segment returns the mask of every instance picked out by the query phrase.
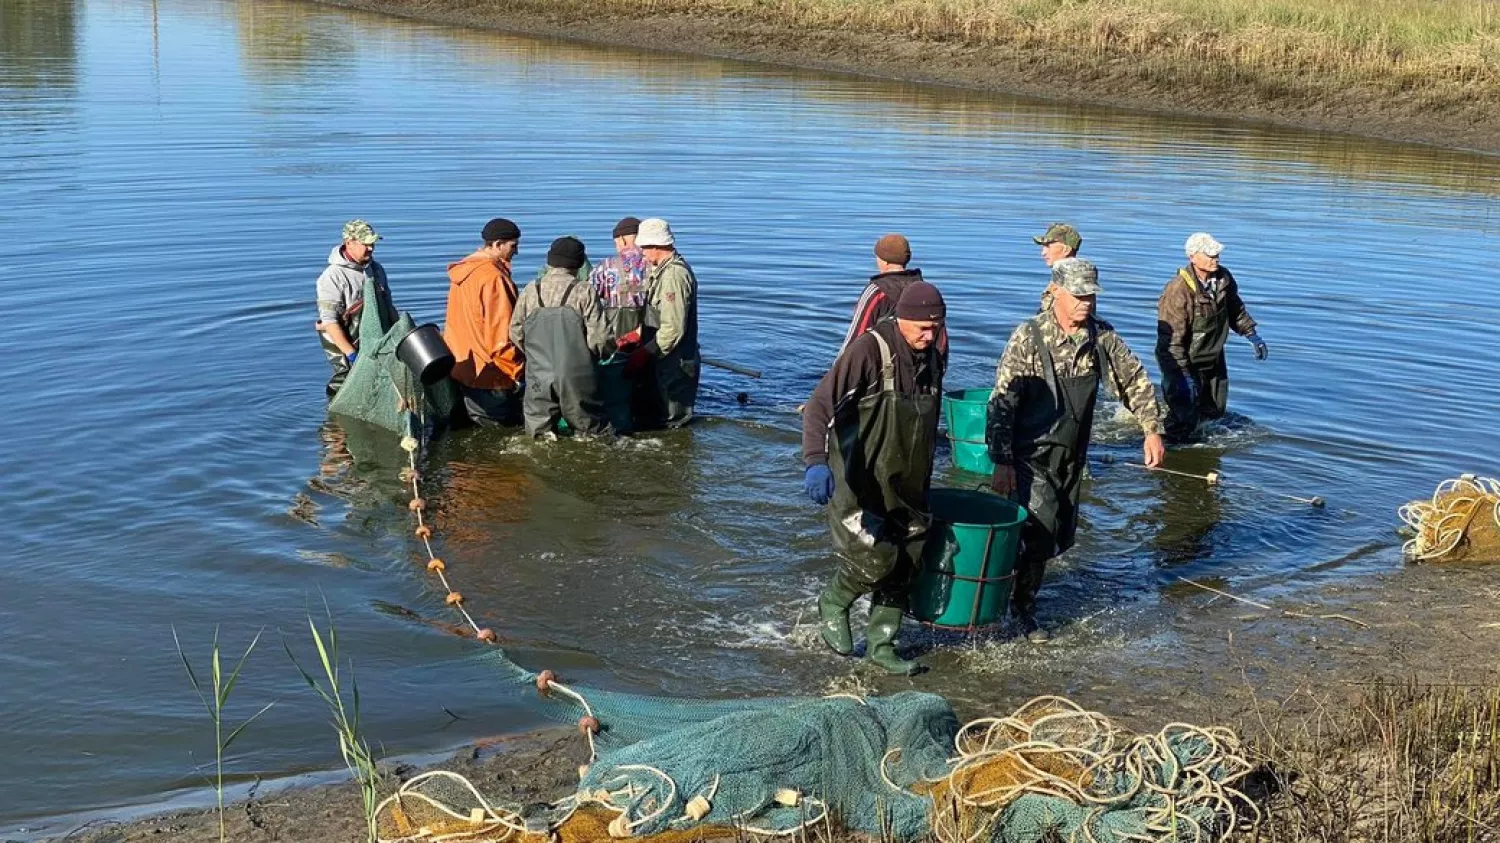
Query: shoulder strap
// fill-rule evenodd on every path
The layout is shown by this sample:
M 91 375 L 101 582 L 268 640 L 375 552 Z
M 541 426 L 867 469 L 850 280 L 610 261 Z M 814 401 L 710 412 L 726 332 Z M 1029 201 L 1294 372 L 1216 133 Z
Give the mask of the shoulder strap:
M 874 338 L 879 348 L 881 359 L 882 392 L 890 392 L 895 390 L 894 361 L 890 348 L 884 338 L 872 330 L 870 333 Z
M 1185 268 L 1178 268 L 1178 276 L 1182 278 L 1189 288 L 1195 294 L 1200 293 L 1199 285 L 1194 275 Z
M 565 306 L 574 289 L 579 286 L 576 277 L 572 278 L 555 305 L 550 305 L 553 307 L 561 307 Z M 545 308 L 547 305 L 541 295 L 542 292 L 539 286 L 538 292 L 539 298 Z M 539 279 L 538 284 L 541 283 Z
M 1053 357 L 1044 339 L 1036 320 L 1032 319 L 1027 321 L 1030 336 L 1042 363 L 1044 380 L 1053 396 L 1055 401 L 1060 403 L 1064 400 L 1057 376 Z

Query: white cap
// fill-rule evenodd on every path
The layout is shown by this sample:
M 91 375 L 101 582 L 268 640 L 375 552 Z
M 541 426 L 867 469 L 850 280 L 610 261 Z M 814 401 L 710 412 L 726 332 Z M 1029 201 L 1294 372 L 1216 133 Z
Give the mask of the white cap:
M 1201 253 L 1211 257 L 1218 257 L 1223 250 L 1224 246 L 1207 232 L 1198 232 L 1191 235 L 1185 243 L 1185 252 L 1188 257 Z
M 636 238 L 636 247 L 674 247 L 675 241 L 669 225 L 664 219 L 656 218 L 650 218 L 640 222 Z

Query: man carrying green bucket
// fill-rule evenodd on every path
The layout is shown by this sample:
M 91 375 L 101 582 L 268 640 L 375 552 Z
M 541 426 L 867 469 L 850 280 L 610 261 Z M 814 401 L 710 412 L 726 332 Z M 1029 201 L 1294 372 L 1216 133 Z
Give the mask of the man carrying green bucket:
M 850 606 L 861 594 L 872 593 L 867 639 L 867 658 L 891 674 L 910 675 L 921 668 L 920 664 L 900 658 L 894 646 L 931 523 L 928 495 L 933 467 L 946 355 L 937 345 L 947 314 L 941 294 L 929 283 L 918 280 L 903 290 L 894 316 L 854 339 L 819 383 L 806 406 L 803 419 L 804 490 L 815 503 L 826 505 L 834 543 L 842 558 L 839 569 L 818 600 L 821 639 L 841 656 L 854 652 L 849 619 Z
M 1065 258 L 1052 263 L 1049 308 L 1015 328 L 998 366 L 996 385 L 989 404 L 986 438 L 994 469 L 991 486 L 1000 494 L 1013 496 L 1030 513 L 1023 529 L 1011 610 L 1023 632 L 1036 642 L 1049 636 L 1036 622 L 1036 600 L 1047 560 L 1069 549 L 1074 543 L 1081 488 L 1099 385 L 1102 380 L 1136 418 L 1145 433 L 1144 464 L 1156 468 L 1164 458 L 1163 415 L 1152 384 L 1141 362 L 1110 324 L 1093 316 L 1100 288 L 1096 266 L 1080 258 Z

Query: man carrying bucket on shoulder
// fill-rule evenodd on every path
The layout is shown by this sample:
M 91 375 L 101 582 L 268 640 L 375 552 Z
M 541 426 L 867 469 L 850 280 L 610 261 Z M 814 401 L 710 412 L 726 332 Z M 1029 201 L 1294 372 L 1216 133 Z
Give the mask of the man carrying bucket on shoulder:
M 821 637 L 828 647 L 843 656 L 854 652 L 849 619 L 850 606 L 862 594 L 872 594 L 866 654 L 873 663 L 892 674 L 908 675 L 919 671 L 920 664 L 900 658 L 894 646 L 931 523 L 928 495 L 933 467 L 946 354 L 937 344 L 945 326 L 946 308 L 939 290 L 923 280 L 904 289 L 894 315 L 854 339 L 822 378 L 806 406 L 803 418 L 804 491 L 815 503 L 826 505 L 834 543 L 842 558 L 839 569 L 818 600 Z
M 991 485 L 997 493 L 1011 496 L 1029 512 L 1021 538 L 1011 610 L 1024 633 L 1035 642 L 1050 637 L 1036 622 L 1036 599 L 1048 559 L 1069 549 L 1074 543 L 1080 494 L 1099 386 L 1102 380 L 1136 418 L 1146 435 L 1143 455 L 1146 466 L 1157 467 L 1164 457 L 1163 413 L 1143 364 L 1108 323 L 1093 316 L 1100 288 L 1096 266 L 1079 258 L 1064 258 L 1051 264 L 1050 308 L 1015 328 L 997 368 L 997 381 L 989 403 L 986 436 L 988 449 L 995 468 Z
M 343 225 L 342 242 L 330 252 L 327 266 L 316 281 L 318 319 L 315 326 L 332 372 L 325 391 L 330 398 L 341 388 L 357 356 L 361 318 L 365 309 L 364 292 L 366 281 L 372 281 L 378 300 L 375 304 L 383 324 L 395 323 L 397 317 L 384 268 L 373 259 L 376 243 L 382 238 L 369 223 L 356 218 Z

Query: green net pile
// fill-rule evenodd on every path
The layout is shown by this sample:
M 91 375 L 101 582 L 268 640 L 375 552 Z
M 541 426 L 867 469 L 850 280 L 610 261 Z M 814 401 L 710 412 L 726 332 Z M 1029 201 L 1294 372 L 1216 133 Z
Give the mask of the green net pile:
M 408 313 L 401 313 L 393 324 L 385 324 L 377 307 L 368 307 L 360 321 L 358 343 L 359 354 L 339 391 L 329 404 L 329 412 L 365 422 L 399 435 L 419 435 L 424 432 L 415 428 L 424 420 L 438 426 L 445 425 L 457 401 L 456 387 L 447 379 L 425 388 L 415 375 L 396 356 L 397 346 L 417 327 Z M 364 294 L 366 303 L 377 301 L 373 280 L 366 279 Z
M 1056 697 L 1037 698 L 1006 717 L 977 719 L 961 727 L 947 700 L 917 691 L 869 698 L 851 696 L 711 701 L 672 699 L 571 688 L 519 667 L 496 650 L 486 653 L 511 683 L 546 688 L 548 714 L 585 724 L 593 761 L 581 770 L 577 791 L 546 805 L 506 806 L 488 798 L 464 778 L 441 770 L 413 778 L 378 808 L 381 843 L 456 841 L 480 843 L 643 839 L 652 843 L 792 835 L 816 828 L 897 842 L 933 838 L 944 843 L 1126 843 L 1155 840 L 1211 843 L 1259 819 L 1255 806 L 1234 787 L 1251 769 L 1235 736 L 1229 730 L 1173 724 L 1152 735 L 1127 732 L 1102 715 Z

